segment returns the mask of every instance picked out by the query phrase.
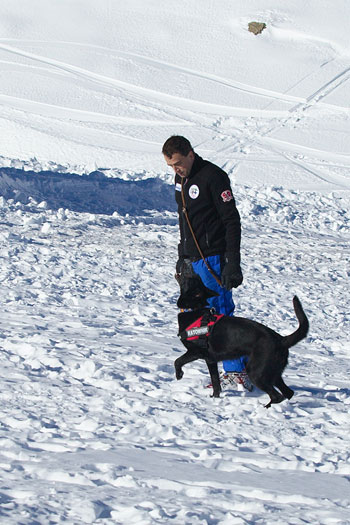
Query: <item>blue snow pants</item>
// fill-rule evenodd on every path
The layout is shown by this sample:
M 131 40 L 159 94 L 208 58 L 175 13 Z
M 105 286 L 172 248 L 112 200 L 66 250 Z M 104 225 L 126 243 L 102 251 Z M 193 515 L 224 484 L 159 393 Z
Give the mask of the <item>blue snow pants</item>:
M 208 303 L 210 307 L 214 307 L 217 313 L 226 315 L 233 316 L 235 308 L 231 290 L 228 291 L 219 285 L 208 270 L 203 260 L 199 260 L 191 263 L 195 273 L 200 276 L 202 281 L 206 287 L 218 293 L 219 295 L 208 299 Z M 243 356 L 243 357 L 232 360 L 223 361 L 223 368 L 225 372 L 240 372 L 245 369 L 246 364 L 248 360 L 247 356 Z M 206 260 L 211 268 L 217 276 L 221 277 L 221 266 L 220 255 L 206 257 Z

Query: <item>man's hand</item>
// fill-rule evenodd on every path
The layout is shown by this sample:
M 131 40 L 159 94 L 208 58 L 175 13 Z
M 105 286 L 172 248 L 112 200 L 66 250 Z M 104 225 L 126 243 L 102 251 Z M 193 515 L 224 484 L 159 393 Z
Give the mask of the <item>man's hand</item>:
M 182 274 L 184 266 L 184 257 L 182 256 L 180 256 L 177 261 L 176 265 L 176 269 L 175 278 L 180 286 L 181 286 L 181 282 Z
M 180 256 L 177 261 L 176 266 L 176 274 L 179 275 L 182 273 L 184 262 L 184 257 L 182 256 Z
M 224 267 L 222 271 L 221 278 L 222 284 L 225 289 L 230 290 L 233 288 L 236 288 L 242 284 L 243 280 L 242 270 L 241 272 L 239 257 L 227 252 L 224 257 L 225 263 Z

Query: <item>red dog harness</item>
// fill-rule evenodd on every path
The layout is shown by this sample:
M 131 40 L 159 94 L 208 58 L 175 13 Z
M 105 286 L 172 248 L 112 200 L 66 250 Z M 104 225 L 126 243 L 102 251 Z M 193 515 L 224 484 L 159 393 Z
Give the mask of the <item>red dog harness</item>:
M 186 340 L 190 341 L 199 339 L 200 336 L 204 336 L 208 337 L 213 327 L 225 314 L 214 314 L 209 311 L 209 315 L 205 314 L 201 316 L 186 328 L 183 332 L 179 334 L 181 340 Z

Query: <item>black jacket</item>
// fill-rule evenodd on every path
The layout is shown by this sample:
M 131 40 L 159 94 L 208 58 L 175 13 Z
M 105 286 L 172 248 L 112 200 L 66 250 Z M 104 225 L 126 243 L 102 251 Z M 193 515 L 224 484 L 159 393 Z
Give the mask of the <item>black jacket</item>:
M 217 166 L 203 159 L 196 154 L 190 174 L 184 181 L 184 193 L 187 212 L 193 229 L 200 247 L 205 257 L 212 255 L 221 255 L 230 252 L 239 262 L 241 233 L 240 217 L 232 193 L 230 182 L 227 174 Z M 175 175 L 175 196 L 178 206 L 180 233 L 179 256 L 201 259 L 184 215 L 182 210 L 183 206 L 181 195 L 181 179 L 180 175 Z

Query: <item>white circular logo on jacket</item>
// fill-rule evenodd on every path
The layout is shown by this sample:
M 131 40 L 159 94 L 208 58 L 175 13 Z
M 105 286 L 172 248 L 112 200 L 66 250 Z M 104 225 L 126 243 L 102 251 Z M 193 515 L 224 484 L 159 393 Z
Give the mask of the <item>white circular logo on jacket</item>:
M 199 195 L 199 189 L 197 185 L 192 185 L 189 189 L 189 195 L 192 199 L 196 199 Z

